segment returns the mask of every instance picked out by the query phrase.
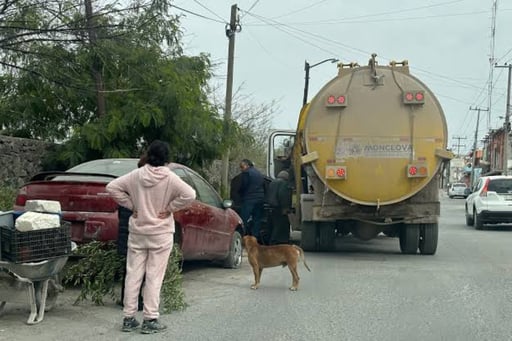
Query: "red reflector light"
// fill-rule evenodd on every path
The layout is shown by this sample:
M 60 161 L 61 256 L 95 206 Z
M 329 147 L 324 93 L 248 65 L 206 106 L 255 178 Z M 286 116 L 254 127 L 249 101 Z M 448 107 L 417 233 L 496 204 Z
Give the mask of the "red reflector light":
M 343 168 L 338 168 L 336 171 L 337 176 L 342 177 L 346 176 L 345 175 L 345 169 Z
M 412 101 L 414 99 L 414 95 L 412 93 L 408 92 L 409 93 L 406 93 L 405 97 L 407 101 Z
M 412 175 L 416 175 L 417 173 L 417 168 L 416 166 L 413 166 L 409 167 L 409 174 Z
M 18 194 L 16 198 L 15 203 L 16 206 L 25 206 L 27 200 L 27 196 L 22 194 Z
M 420 92 L 417 92 L 415 95 L 415 99 L 418 101 L 423 101 L 424 99 L 424 94 Z
M 327 100 L 328 103 L 330 104 L 334 104 L 336 100 L 335 96 L 331 95 L 330 95 Z
M 345 96 L 340 96 L 337 98 L 337 102 L 340 104 L 344 104 L 345 102 Z

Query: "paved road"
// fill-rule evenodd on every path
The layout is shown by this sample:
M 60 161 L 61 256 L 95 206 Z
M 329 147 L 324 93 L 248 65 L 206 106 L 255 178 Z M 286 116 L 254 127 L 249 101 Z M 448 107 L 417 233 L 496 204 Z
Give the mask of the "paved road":
M 76 292 L 68 291 L 59 298 L 59 305 L 46 316 L 42 324 L 34 326 L 25 326 L 26 312 L 20 306 L 8 308 L 7 314 L 0 319 L 0 340 L 140 340 L 150 338 L 154 340 L 266 340 L 508 340 L 512 340 L 512 265 L 512 228 L 493 228 L 477 231 L 464 225 L 463 199 L 448 199 L 443 194 L 440 240 L 436 256 L 400 255 L 397 239 L 383 237 L 366 243 L 346 238 L 338 245 L 343 251 L 332 253 L 306 253 L 307 262 L 313 270 L 310 274 L 300 264 L 301 286 L 299 292 L 289 292 L 290 276 L 287 269 L 276 268 L 264 270 L 261 289 L 254 291 L 249 289 L 253 274 L 246 263 L 238 270 L 221 269 L 202 264 L 188 264 L 185 274 L 185 289 L 189 306 L 184 312 L 165 315 L 160 319 L 170 327 L 167 332 L 149 337 L 135 333 L 124 334 L 119 331 L 122 313 L 113 303 L 99 308 L 89 304 L 71 306 Z

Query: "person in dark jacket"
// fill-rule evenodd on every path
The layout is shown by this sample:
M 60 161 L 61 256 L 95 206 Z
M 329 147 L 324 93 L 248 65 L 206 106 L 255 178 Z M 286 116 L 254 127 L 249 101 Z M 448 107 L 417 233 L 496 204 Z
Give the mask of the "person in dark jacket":
M 265 195 L 264 190 L 264 179 L 262 174 L 256 169 L 251 161 L 247 159 L 243 159 L 240 163 L 240 168 L 242 171 L 240 186 L 238 191 L 241 202 L 241 216 L 247 233 L 257 238 L 261 243 L 261 238 L 260 231 L 264 200 Z M 249 227 L 248 221 L 252 216 L 252 222 L 251 229 L 247 230 Z
M 284 171 L 279 172 L 276 179 L 271 182 L 268 188 L 267 197 L 267 203 L 270 207 L 271 212 L 270 217 L 272 229 L 270 240 L 270 245 L 281 244 L 285 244 L 289 243 L 290 235 L 290 225 L 288 217 L 291 207 L 291 190 L 288 183 L 289 177 L 289 172 L 282 170 Z

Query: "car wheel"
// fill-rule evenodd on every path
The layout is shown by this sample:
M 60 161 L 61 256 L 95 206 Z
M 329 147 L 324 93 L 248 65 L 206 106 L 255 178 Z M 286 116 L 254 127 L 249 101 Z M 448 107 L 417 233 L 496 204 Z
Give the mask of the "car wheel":
M 416 254 L 419 246 L 420 233 L 419 224 L 404 224 L 401 228 L 399 237 L 400 245 L 401 252 L 405 254 Z
M 453 199 L 453 196 L 451 195 L 448 197 L 451 199 Z
M 437 222 L 432 224 L 424 224 L 420 225 L 420 234 L 419 249 L 421 254 L 430 255 L 434 255 L 436 252 L 438 241 L 438 229 L 439 227 Z
M 473 217 L 475 228 L 478 230 L 482 230 L 483 228 L 483 222 L 480 216 L 481 215 L 478 215 L 475 208 L 473 210 Z
M 234 231 L 229 252 L 228 257 L 224 260 L 223 267 L 235 269 L 241 267 L 242 257 L 242 237 L 238 231 Z

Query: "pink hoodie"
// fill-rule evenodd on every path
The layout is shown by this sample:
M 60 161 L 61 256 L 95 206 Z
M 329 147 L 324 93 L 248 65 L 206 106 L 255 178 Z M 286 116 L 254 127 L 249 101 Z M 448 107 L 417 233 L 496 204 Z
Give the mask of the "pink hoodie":
M 164 219 L 158 218 L 158 213 L 166 211 L 171 212 L 175 212 L 185 207 L 195 199 L 196 194 L 193 188 L 182 180 L 166 166 L 156 167 L 146 164 L 146 165 L 133 171 L 110 182 L 106 187 L 107 192 L 111 194 L 113 198 L 118 204 L 131 210 L 137 212 L 137 217 L 130 217 L 129 224 L 129 232 L 138 234 L 151 235 L 170 233 L 175 231 L 174 219 L 172 214 L 167 218 Z

